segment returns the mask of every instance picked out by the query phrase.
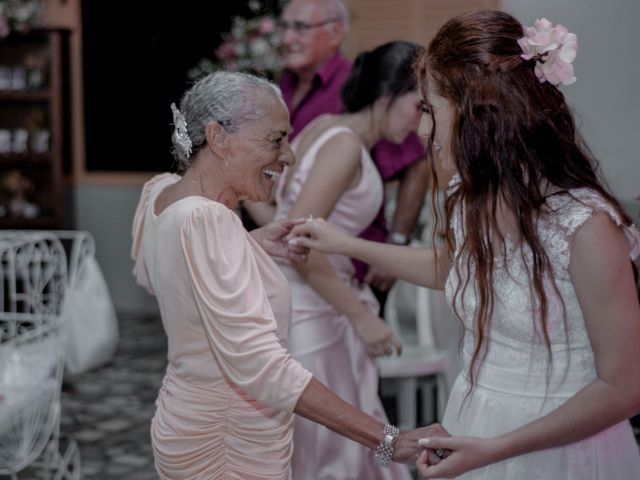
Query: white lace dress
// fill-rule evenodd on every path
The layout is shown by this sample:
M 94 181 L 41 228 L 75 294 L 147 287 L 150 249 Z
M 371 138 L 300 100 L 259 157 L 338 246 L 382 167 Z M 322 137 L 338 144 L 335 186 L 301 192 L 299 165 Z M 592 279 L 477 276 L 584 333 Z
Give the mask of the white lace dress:
M 561 405 L 596 377 L 593 355 L 582 314 L 568 271 L 571 235 L 596 211 L 605 211 L 621 226 L 621 221 L 614 209 L 597 193 L 588 189 L 577 189 L 550 197 L 547 202 L 548 212 L 538 223 L 538 232 L 552 264 L 561 300 L 551 287 L 546 289 L 548 300 L 548 326 L 552 350 L 553 366 L 547 378 L 548 352 L 540 333 L 535 331 L 534 316 L 537 307 L 532 302 L 525 260 L 530 265 L 530 255 L 526 252 L 523 259 L 519 246 L 507 245 L 506 259 L 497 258 L 494 269 L 494 308 L 488 352 L 481 365 L 475 389 L 470 397 L 465 400 L 469 386 L 467 374 L 474 347 L 473 316 L 477 303 L 472 282 L 458 297 L 456 304 L 464 322 L 466 333 L 462 349 L 463 368 L 453 387 L 443 421 L 444 427 L 453 435 L 492 437 L 508 432 L 545 415 Z M 640 454 L 627 420 L 586 439 L 566 446 L 515 457 L 460 476 L 458 480 L 550 480 L 623 480 L 640 479 Z M 449 302 L 466 273 L 466 263 L 463 257 L 459 276 L 453 267 L 446 284 L 446 294 Z M 640 236 L 635 228 L 623 228 L 632 259 L 640 254 Z M 463 236 L 460 208 L 452 220 L 456 241 L 456 249 L 460 249 Z M 566 308 L 566 333 L 564 326 L 561 298 Z

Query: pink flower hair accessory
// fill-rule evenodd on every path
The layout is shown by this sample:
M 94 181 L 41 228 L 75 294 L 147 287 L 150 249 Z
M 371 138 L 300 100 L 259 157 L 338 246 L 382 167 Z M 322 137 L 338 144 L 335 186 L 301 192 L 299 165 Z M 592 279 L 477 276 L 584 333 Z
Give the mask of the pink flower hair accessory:
M 534 72 L 541 83 L 547 81 L 556 86 L 573 84 L 576 80 L 572 64 L 577 52 L 578 44 L 576 35 L 568 31 L 566 27 L 560 24 L 553 25 L 548 19 L 542 18 L 535 21 L 534 26 L 525 28 L 525 36 L 519 39 L 518 43 L 523 52 L 520 56 L 527 61 L 534 58 L 536 62 Z

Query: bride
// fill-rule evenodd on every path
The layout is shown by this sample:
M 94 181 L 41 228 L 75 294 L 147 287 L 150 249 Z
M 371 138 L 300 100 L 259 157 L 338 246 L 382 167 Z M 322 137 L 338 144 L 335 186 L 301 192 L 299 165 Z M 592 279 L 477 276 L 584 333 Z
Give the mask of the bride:
M 626 480 L 640 476 L 640 454 L 627 419 L 640 410 L 640 310 L 630 260 L 640 255 L 640 235 L 614 197 L 598 181 L 596 164 L 581 144 L 572 115 L 557 85 L 575 80 L 571 63 L 578 41 L 564 27 L 542 20 L 526 30 L 512 16 L 495 10 L 466 13 L 447 22 L 433 39 L 426 54 L 417 63 L 418 80 L 423 94 L 423 116 L 419 132 L 428 138 L 430 153 L 456 174 L 449 188 L 445 207 L 448 244 L 440 251 L 371 243 L 347 235 L 320 218 L 295 228 L 291 242 L 321 251 L 356 257 L 393 275 L 421 285 L 444 290 L 465 329 L 462 351 L 463 369 L 452 390 L 442 424 L 454 437 L 422 439 L 422 444 L 445 458 L 430 465 L 425 453 L 417 462 L 420 478 L 499 479 Z

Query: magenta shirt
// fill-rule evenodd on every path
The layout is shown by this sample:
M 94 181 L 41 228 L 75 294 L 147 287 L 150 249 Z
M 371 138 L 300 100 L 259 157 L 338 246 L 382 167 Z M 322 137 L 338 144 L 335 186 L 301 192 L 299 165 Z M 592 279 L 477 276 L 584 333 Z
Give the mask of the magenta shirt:
M 295 109 L 292 109 L 292 99 L 298 79 L 295 74 L 286 70 L 281 77 L 280 84 L 284 99 L 290 113 L 292 129 L 289 140 L 292 140 L 303 130 L 305 126 L 317 117 L 324 114 L 338 114 L 344 111 L 341 99 L 341 90 L 347 79 L 353 64 L 337 52 L 317 71 L 310 90 Z M 384 182 L 388 181 L 396 177 L 406 168 L 424 157 L 424 149 L 417 135 L 412 132 L 401 145 L 382 140 L 375 145 L 371 154 Z M 360 234 L 362 238 L 382 242 L 386 241 L 388 230 L 384 215 L 383 207 L 372 224 Z M 356 270 L 355 278 L 361 281 L 365 276 L 367 265 L 354 259 Z
M 298 105 L 296 109 L 292 109 L 292 99 L 298 80 L 295 74 L 289 71 L 284 72 L 280 81 L 280 85 L 286 105 L 290 113 L 292 130 L 290 136 L 291 142 L 303 128 L 317 117 L 324 114 L 338 114 L 344 111 L 341 99 L 341 90 L 349 75 L 353 64 L 337 53 L 326 61 L 324 65 L 317 71 L 312 81 L 311 89 Z

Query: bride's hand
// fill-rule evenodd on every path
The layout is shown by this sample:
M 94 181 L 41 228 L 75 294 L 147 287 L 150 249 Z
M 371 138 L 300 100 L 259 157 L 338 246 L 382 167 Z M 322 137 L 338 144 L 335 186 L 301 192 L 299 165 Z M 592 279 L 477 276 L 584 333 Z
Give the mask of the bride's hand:
M 351 237 L 340 229 L 332 224 L 321 218 L 316 218 L 295 226 L 289 235 L 289 243 L 293 245 L 311 248 L 323 253 L 334 254 L 345 254 L 346 247 Z
M 422 438 L 418 443 L 432 451 L 438 450 L 446 452 L 441 462 L 434 464 L 430 462 L 426 454 L 422 454 L 416 462 L 420 480 L 425 480 L 439 478 L 455 478 L 464 473 L 500 460 L 499 448 L 495 439 L 486 439 L 474 437 L 438 437 L 432 436 L 427 439 Z

